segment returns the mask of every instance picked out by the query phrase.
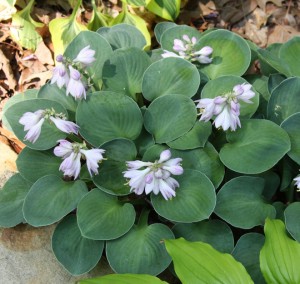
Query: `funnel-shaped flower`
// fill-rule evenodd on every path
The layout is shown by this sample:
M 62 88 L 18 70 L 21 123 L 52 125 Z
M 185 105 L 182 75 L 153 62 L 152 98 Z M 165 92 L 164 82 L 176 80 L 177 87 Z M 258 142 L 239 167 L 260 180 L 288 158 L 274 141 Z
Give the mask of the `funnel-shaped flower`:
M 81 99 L 82 97 L 86 98 L 86 93 L 85 86 L 81 79 L 81 75 L 79 71 L 75 69 L 71 66 L 69 66 L 70 74 L 70 78 L 69 82 L 67 86 L 67 95 L 70 94 L 76 99 Z
M 296 188 L 297 186 L 297 191 L 300 191 L 300 175 L 297 176 L 297 177 L 293 179 L 295 182 Z
M 64 132 L 69 134 L 71 133 L 78 134 L 79 126 L 73 122 L 64 120 L 65 119 L 57 118 L 50 116 L 50 120 L 55 124 L 58 129 Z
M 179 187 L 179 183 L 175 179 L 171 177 L 171 174 L 176 175 L 180 175 L 183 173 L 183 169 L 179 163 L 183 160 L 180 158 L 171 159 L 171 154 L 170 150 L 164 150 L 160 155 L 160 160 L 153 162 L 131 161 L 127 162 L 128 170 L 124 172 L 124 177 L 130 179 L 129 182 L 131 192 L 135 192 L 137 195 L 141 195 L 145 191 L 146 195 L 152 192 L 155 194 L 161 193 L 166 200 L 170 199 L 176 195 L 175 191 L 176 187 Z
M 79 62 L 84 66 L 89 66 L 97 59 L 93 56 L 95 55 L 95 51 L 91 49 L 90 50 L 90 45 L 88 45 L 81 50 L 77 56 L 73 61 L 74 62 Z
M 65 65 L 62 64 L 57 66 L 53 69 L 53 75 L 51 80 L 51 84 L 52 84 L 56 83 L 59 88 L 62 88 L 63 86 L 67 86 L 69 81 L 69 75 L 68 73 Z
M 99 162 L 103 160 L 104 159 L 102 154 L 104 154 L 105 150 L 101 149 L 93 149 L 87 150 L 81 149 L 80 151 L 85 157 L 87 165 L 88 170 L 91 176 L 94 174 L 98 174 L 98 172 Z

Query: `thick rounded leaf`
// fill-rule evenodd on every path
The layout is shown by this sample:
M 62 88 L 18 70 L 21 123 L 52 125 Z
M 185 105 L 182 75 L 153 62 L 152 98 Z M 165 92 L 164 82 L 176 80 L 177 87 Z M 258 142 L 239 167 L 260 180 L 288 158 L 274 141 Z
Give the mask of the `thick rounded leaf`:
M 68 46 L 64 54 L 68 58 L 72 60 L 75 59 L 78 54 L 81 50 L 87 46 L 90 46 L 91 49 L 95 51 L 95 56 L 96 60 L 91 64 L 91 66 L 86 69 L 91 79 L 91 81 L 96 87 L 100 88 L 102 84 L 103 67 L 105 62 L 109 59 L 112 53 L 112 49 L 109 43 L 102 36 L 95 32 L 89 31 L 83 31 L 76 36 Z
M 126 163 L 123 161 L 108 160 L 104 162 L 99 166 L 99 174 L 94 176 L 93 177 L 93 181 L 96 186 L 100 189 L 109 194 L 120 196 L 126 195 L 130 194 L 130 188 L 128 185 L 126 180 L 123 175 L 123 172 L 127 170 Z
M 97 241 L 84 238 L 81 234 L 77 224 L 76 215 L 69 215 L 62 220 L 56 227 L 52 237 L 52 248 L 55 255 L 58 261 L 73 275 L 79 275 L 87 272 L 94 268 L 101 258 L 104 245 L 104 241 Z
M 135 47 L 129 48 L 123 48 L 115 50 L 108 60 L 106 62 L 103 68 L 103 78 L 104 90 L 113 91 L 125 94 L 132 97 L 136 100 L 136 94 L 141 93 L 142 89 L 142 81 L 143 75 L 145 71 L 151 63 L 151 61 L 147 53 Z
M 191 97 L 196 94 L 200 84 L 200 75 L 196 67 L 191 63 L 183 59 L 179 58 L 165 58 L 158 61 L 149 66 L 146 70 L 143 77 L 142 86 L 142 91 L 143 95 L 147 100 L 151 101 L 158 97 L 169 94 L 178 94 L 186 96 Z
M 246 80 L 240 77 L 234 76 L 222 76 L 212 80 L 211 80 L 206 84 L 202 90 L 201 94 L 201 98 L 212 98 L 233 92 L 233 88 L 237 85 L 240 85 L 245 83 L 248 84 Z M 254 114 L 257 109 L 259 105 L 259 94 L 252 86 L 251 90 L 255 92 L 255 96 L 250 100 L 254 103 L 246 103 L 239 99 L 240 107 L 240 117 L 250 118 Z
M 285 210 L 284 213 L 286 228 L 293 238 L 299 242 L 300 242 L 300 226 L 299 222 L 300 208 L 300 202 L 293 202 L 295 203 L 291 203 Z
M 212 182 L 216 188 L 219 186 L 223 179 L 225 172 L 224 166 L 220 161 L 218 153 L 213 146 L 208 141 L 204 148 L 200 148 L 192 150 L 181 151 L 172 149 L 172 157 L 178 157 L 182 158 L 182 165 L 184 169 L 192 169 L 200 171 L 206 175 Z
M 71 95 L 67 96 L 66 93 L 66 89 L 64 88 L 60 89 L 57 85 L 58 84 L 44 84 L 46 85 L 42 86 L 37 95 L 38 98 L 42 98 L 47 99 L 58 102 L 68 111 L 69 117 L 70 119 L 75 120 L 75 114 L 78 103 Z
M 285 62 L 285 63 L 288 68 L 290 77 L 291 76 L 300 76 L 299 63 L 300 65 L 299 56 L 300 42 L 300 38 L 298 37 L 294 37 L 282 45 L 279 51 L 279 56 L 282 61 Z
M 41 128 L 41 133 L 35 144 L 23 139 L 28 131 L 24 132 L 24 125 L 20 124 L 19 121 L 23 114 L 27 112 L 34 112 L 38 110 L 42 110 L 49 109 L 53 108 L 56 113 L 64 113 L 67 117 L 67 111 L 62 105 L 57 102 L 46 99 L 32 99 L 19 102 L 10 107 L 6 112 L 6 116 L 9 123 L 12 128 L 15 135 L 29 147 L 33 149 L 40 150 L 46 150 L 51 148 L 56 145 L 59 139 L 63 139 L 68 135 L 56 128 L 54 124 L 49 122 L 49 120 L 45 120 Z
M 140 30 L 133 26 L 128 24 L 117 24 L 117 25 L 107 28 L 106 26 L 103 30 L 103 28 L 101 28 L 96 32 L 98 33 L 104 37 L 109 43 L 113 49 L 114 50 L 120 48 L 131 47 L 135 47 L 141 49 L 146 45 L 146 40 Z
M 193 126 L 196 120 L 197 115 L 195 105 L 193 101 L 185 96 L 181 95 L 165 95 L 154 100 L 150 105 L 145 113 L 144 118 L 144 123 L 146 130 L 154 136 L 156 143 L 166 143 L 171 141 L 183 135 L 190 130 Z
M 131 140 L 125 139 L 116 139 L 109 141 L 101 145 L 100 148 L 105 150 L 105 157 L 110 160 L 119 161 L 127 161 L 135 159 L 135 158 L 137 154 L 137 150 L 135 144 Z
M 57 157 L 53 154 L 53 150 L 42 151 L 38 151 L 25 147 L 19 155 L 16 162 L 18 170 L 23 177 L 29 181 L 34 183 L 40 178 L 47 175 L 52 174 L 63 178 L 63 173 L 59 169 L 60 165 L 62 162 L 61 158 Z
M 224 222 L 220 220 L 206 220 L 201 222 L 188 224 L 183 223 L 179 223 L 175 225 L 172 229 L 174 233 L 176 238 L 182 237 L 188 241 L 196 242 L 197 241 L 201 241 L 209 244 L 217 250 L 221 252 L 227 253 L 231 253 L 233 249 L 234 245 L 234 241 L 233 234 L 229 226 Z
M 238 283 L 249 284 L 254 284 L 245 268 L 242 264 L 238 262 L 229 254 L 220 253 L 208 244 L 201 242 L 188 242 L 182 238 L 174 240 L 165 240 L 165 244 L 168 252 L 171 256 L 173 260 L 175 268 L 175 272 L 183 284 L 200 283 L 219 283 L 234 284 Z
M 140 283 L 147 284 L 168 284 L 167 282 L 163 281 L 162 281 L 156 277 L 150 275 L 136 274 L 113 274 L 109 275 L 106 275 L 101 277 L 83 280 L 79 281 L 79 284 L 100 284 L 98 283 L 105 284 L 113 284 L 111 283 L 118 284 L 142 284 Z
M 83 237 L 95 240 L 109 240 L 118 238 L 128 232 L 133 225 L 135 220 L 135 211 L 133 206 L 128 203 L 122 203 L 114 196 L 106 194 L 99 189 L 93 189 L 81 200 L 78 206 L 77 213 L 78 224 Z
M 211 133 L 212 129 L 211 123 L 207 122 L 199 121 L 197 121 L 194 125 L 192 129 L 185 134 L 178 138 L 174 140 L 167 143 L 168 146 L 174 149 L 183 150 L 188 150 L 197 148 L 202 147 L 204 147 Z
M 2 111 L 2 126 L 11 131 L 13 130 L 7 120 L 6 116 L 6 112 L 8 109 L 9 108 L 16 103 L 26 100 L 31 99 L 33 99 L 37 97 L 38 90 L 34 89 L 28 89 L 23 93 L 19 93 L 15 94 L 11 97 L 9 99 L 4 105 Z
M 300 283 L 300 272 L 299 268 L 300 264 L 300 244 L 297 242 L 289 238 L 286 233 L 284 223 L 280 220 L 273 220 L 267 219 L 265 225 L 264 229 L 266 238 L 265 243 L 260 253 L 260 267 L 264 277 L 267 283 L 289 284 L 290 283 Z
M 118 273 L 132 273 L 156 275 L 165 270 L 171 262 L 171 258 L 168 254 L 162 241 L 164 239 L 173 239 L 174 237 L 173 233 L 166 225 L 160 224 L 152 224 L 149 226 L 135 226 L 126 234 L 120 238 L 106 242 L 106 256 L 109 263 L 113 270 Z
M 213 31 L 205 35 L 197 42 L 195 46 L 195 50 L 199 50 L 205 46 L 209 46 L 213 48 L 213 52 L 212 57 L 213 61 L 209 64 L 200 64 L 200 70 L 204 73 L 211 79 L 226 75 L 235 75 L 240 76 L 244 74 L 248 68 L 251 60 L 251 51 L 246 41 L 235 33 L 225 30 L 219 30 Z
M 179 188 L 176 189 L 176 196 L 170 200 L 166 201 L 160 194 L 158 195 L 151 194 L 151 201 L 156 212 L 161 216 L 169 220 L 177 222 L 189 223 L 201 221 L 208 218 L 212 213 L 215 207 L 216 199 L 215 188 L 209 179 L 202 173 L 198 171 L 184 169 L 184 174 L 175 177 L 179 184 Z
M 286 119 L 282 122 L 281 127 L 288 133 L 291 143 L 291 150 L 287 153 L 289 157 L 295 161 L 296 163 L 300 164 L 300 134 L 299 130 L 300 124 L 300 112 L 299 112 L 292 115 Z
M 76 208 L 78 203 L 82 198 L 83 196 L 87 194 L 88 190 L 84 182 L 81 181 L 67 182 L 56 176 L 52 175 L 48 175 L 41 178 L 34 183 L 27 195 L 24 201 L 23 212 L 25 220 L 31 225 L 36 227 L 50 225 L 60 220 L 65 216 Z
M 168 29 L 176 26 L 176 24 L 172 22 L 160 22 L 155 25 L 154 32 L 157 42 L 160 43 L 161 37 L 164 32 Z
M 179 39 L 182 40 L 182 36 L 185 35 L 189 36 L 189 38 L 195 37 L 198 40 L 201 36 L 200 32 L 196 30 L 196 29 L 186 25 L 176 25 L 176 26 L 169 28 L 162 34 L 161 39 L 161 46 L 163 50 L 173 51 L 174 41 L 175 39 Z
M 76 119 L 77 123 L 80 127 L 80 134 L 90 143 L 97 148 L 102 144 L 113 139 L 120 138 L 125 138 L 133 140 L 139 136 L 142 126 L 142 114 L 137 104 L 130 98 L 124 95 L 112 92 L 99 92 L 88 95 L 87 100 L 83 100 L 79 103 L 76 115 Z
M 271 217 L 272 218 L 276 216 L 276 209 L 271 205 L 266 203 L 262 195 L 264 188 L 264 179 L 257 177 L 242 176 L 233 179 L 226 183 L 220 190 L 217 195 L 217 202 L 215 212 L 218 216 L 233 226 L 244 229 L 249 229 L 258 225 L 262 225 L 267 217 Z
M 300 111 L 300 98 L 299 94 L 300 82 L 300 78 L 296 77 L 292 78 L 289 78 L 281 82 L 274 90 L 271 95 L 268 105 L 268 118 L 278 124 L 280 124 L 286 119 L 290 116 Z
M 249 120 L 241 120 L 242 127 L 234 132 L 228 132 L 226 136 L 229 143 L 225 144 L 220 151 L 220 158 L 224 165 L 230 169 L 239 173 L 252 174 L 261 173 L 270 169 L 290 150 L 290 140 L 288 135 L 284 130 L 274 123 L 270 121 L 261 119 L 253 119 Z
M 247 233 L 249 234 L 242 235 L 238 241 L 232 253 L 233 257 L 244 265 L 247 271 L 250 275 L 254 282 L 258 284 L 262 284 L 266 283 L 260 270 L 259 258 L 259 254 L 266 238 L 262 234 L 254 233 Z
M 30 189 L 32 184 L 26 180 L 19 174 L 15 174 L 7 181 L 0 192 L 0 227 L 13 227 L 20 223 L 24 221 L 22 209 L 24 200 L 27 194 Z

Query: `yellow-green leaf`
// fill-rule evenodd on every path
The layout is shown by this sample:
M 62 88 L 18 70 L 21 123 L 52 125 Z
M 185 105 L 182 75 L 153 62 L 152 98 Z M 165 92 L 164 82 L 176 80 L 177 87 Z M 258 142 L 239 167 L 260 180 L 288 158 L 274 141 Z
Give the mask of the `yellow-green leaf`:
M 110 24 L 112 26 L 120 23 L 124 23 L 129 24 L 134 26 L 141 31 L 144 36 L 146 40 L 146 46 L 143 48 L 146 49 L 146 50 L 150 48 L 151 42 L 151 37 L 149 32 L 147 28 L 146 22 L 140 17 L 136 15 L 134 15 L 128 12 L 126 6 L 125 6 L 122 12 L 115 18 L 113 20 Z
M 76 21 L 76 15 L 79 7 L 81 3 L 81 1 L 82 0 L 78 1 L 77 5 L 74 9 L 71 16 L 66 18 L 57 18 L 50 21 L 49 25 L 49 29 L 51 34 L 52 40 L 54 47 L 55 55 L 62 54 L 64 53 L 64 51 L 68 45 L 75 37 L 78 34 L 82 31 L 87 29 L 87 27 L 81 24 Z
M 100 27 L 108 26 L 108 23 L 111 19 L 112 18 L 108 15 L 101 13 L 97 7 L 95 3 L 95 0 L 92 1 L 93 13 L 91 19 L 87 26 L 89 30 L 93 31 L 97 31 Z
M 208 244 L 203 242 L 189 242 L 182 238 L 172 240 L 165 240 L 166 249 L 173 259 L 175 271 L 182 284 L 213 283 L 219 283 L 234 284 L 238 283 L 249 284 L 253 284 L 253 281 L 242 264 L 238 262 L 229 254 L 221 253 Z
M 13 14 L 15 14 L 17 11 L 15 7 L 14 7 L 16 0 L 2 0 L 0 4 L 0 21 L 7 20 L 11 18 Z
M 179 15 L 180 9 L 181 0 L 147 0 L 146 3 L 146 8 L 153 13 L 167 20 L 174 21 L 177 17 Z
M 11 35 L 13 39 L 17 42 L 23 47 L 27 49 L 34 50 L 36 49 L 38 44 L 42 41 L 42 37 L 38 33 L 35 28 L 40 28 L 44 26 L 44 24 L 34 21 L 30 15 L 31 9 L 34 3 L 34 0 L 31 0 L 25 8 L 12 16 L 12 22 L 10 30 Z
M 267 219 L 265 225 L 264 229 L 265 233 L 265 243 L 260 253 L 260 267 L 262 272 L 265 279 L 268 284 L 296 284 L 300 283 L 300 244 L 289 237 L 286 232 L 284 223 L 280 220 L 273 220 Z

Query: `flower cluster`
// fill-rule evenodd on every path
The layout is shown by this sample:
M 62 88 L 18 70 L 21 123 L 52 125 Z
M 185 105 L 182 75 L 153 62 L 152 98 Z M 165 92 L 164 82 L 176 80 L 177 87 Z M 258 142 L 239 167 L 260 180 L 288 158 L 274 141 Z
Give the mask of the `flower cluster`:
M 171 174 L 176 175 L 180 175 L 183 173 L 183 169 L 180 164 L 182 160 L 181 158 L 177 158 L 171 159 L 171 150 L 166 150 L 161 153 L 158 161 L 153 162 L 145 162 L 137 160 L 135 161 L 128 161 L 127 164 L 128 170 L 124 172 L 124 177 L 130 179 L 129 184 L 131 188 L 130 190 L 137 194 L 137 195 L 141 195 L 145 190 L 146 195 L 152 192 L 157 195 L 160 192 L 166 200 L 170 199 L 176 195 L 175 190 L 176 187 L 179 187 L 179 183 L 175 179 L 171 177 Z
M 217 128 L 222 127 L 224 131 L 228 130 L 229 128 L 234 132 L 238 126 L 241 127 L 240 118 L 239 120 L 240 110 L 240 100 L 246 103 L 253 103 L 249 100 L 254 97 L 255 93 L 251 89 L 252 85 L 244 83 L 242 85 L 238 85 L 234 86 L 233 91 L 222 96 L 218 96 L 212 99 L 208 98 L 201 99 L 196 101 L 198 103 L 196 107 L 200 109 L 200 113 L 201 115 L 200 120 L 206 122 L 215 116 L 214 124 Z
M 202 64 L 208 64 L 212 62 L 212 58 L 208 57 L 213 53 L 213 50 L 210 46 L 206 46 L 199 50 L 195 50 L 194 46 L 198 40 L 194 37 L 193 36 L 191 40 L 188 35 L 183 35 L 182 40 L 178 39 L 174 39 L 174 43 L 173 50 L 176 52 L 172 52 L 165 50 L 164 49 L 164 53 L 162 55 L 163 58 L 172 57 L 177 57 L 185 59 L 189 61 L 193 62 L 197 61 Z
M 106 151 L 102 149 L 87 149 L 86 144 L 84 143 L 72 143 L 66 140 L 59 140 L 59 145 L 54 148 L 54 154 L 59 157 L 63 158 L 63 161 L 60 166 L 59 170 L 63 171 L 65 176 L 71 176 L 75 179 L 78 177 L 81 169 L 81 158 L 85 158 L 88 170 L 91 176 L 94 174 L 98 174 L 98 167 L 99 167 L 98 163 L 104 159 L 102 154 Z
M 24 131 L 28 131 L 23 140 L 28 140 L 34 144 L 40 135 L 42 126 L 45 121 L 49 121 L 53 122 L 58 129 L 68 134 L 72 133 L 77 134 L 80 127 L 71 121 L 67 121 L 65 116 L 61 113 L 57 113 L 52 109 L 47 109 L 43 110 L 38 110 L 34 112 L 25 112 L 19 120 L 20 124 L 24 125 Z
M 86 90 L 87 84 L 83 79 L 84 69 L 92 64 L 96 60 L 94 56 L 95 55 L 95 51 L 91 49 L 89 45 L 80 51 L 76 58 L 72 61 L 63 57 L 62 55 L 58 55 L 55 60 L 61 64 L 57 66 L 53 69 L 53 75 L 51 80 L 51 84 L 56 83 L 59 88 L 66 87 L 66 94 L 72 96 L 76 99 L 86 98 Z

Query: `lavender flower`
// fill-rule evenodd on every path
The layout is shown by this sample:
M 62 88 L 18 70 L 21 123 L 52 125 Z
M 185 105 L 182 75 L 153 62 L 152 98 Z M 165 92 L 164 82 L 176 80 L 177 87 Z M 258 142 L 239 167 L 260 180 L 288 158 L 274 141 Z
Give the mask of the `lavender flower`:
M 198 103 L 196 107 L 200 109 L 201 116 L 199 120 L 202 120 L 206 122 L 216 116 L 214 122 L 214 123 L 217 128 L 221 127 L 225 131 L 230 128 L 233 132 L 238 128 L 236 127 L 241 127 L 240 118 L 239 120 L 240 110 L 240 100 L 246 103 L 253 103 L 249 100 L 254 97 L 255 93 L 251 89 L 252 85 L 245 83 L 241 85 L 237 85 L 233 87 L 233 91 L 226 94 L 222 96 L 218 96 L 212 99 L 208 98 L 201 99 L 197 101 Z
M 175 53 L 170 51 L 164 50 L 164 52 L 162 55 L 163 58 L 172 57 L 179 57 L 188 60 L 192 62 L 197 61 L 202 64 L 208 64 L 212 62 L 212 58 L 208 57 L 213 53 L 213 49 L 209 46 L 206 46 L 199 50 L 195 50 L 195 45 L 197 41 L 197 40 L 194 36 L 190 39 L 188 35 L 183 35 L 182 38 L 183 40 L 178 39 L 174 39 L 174 41 L 173 50 L 178 53 Z
M 91 49 L 90 50 L 90 45 L 87 46 L 81 50 L 77 56 L 73 61 L 74 62 L 79 62 L 84 66 L 89 66 L 96 60 L 94 56 L 95 55 L 95 51 Z
M 175 189 L 177 187 L 179 187 L 179 183 L 175 179 L 171 177 L 171 174 L 176 175 L 180 175 L 183 173 L 183 169 L 179 163 L 183 160 L 180 158 L 171 159 L 171 154 L 170 150 L 164 150 L 160 155 L 160 159 L 154 163 L 148 162 L 143 162 L 138 160 L 134 161 L 130 161 L 126 162 L 128 169 L 127 171 L 123 172 L 125 178 L 130 178 L 129 184 L 131 188 L 130 191 L 140 195 L 145 191 L 146 195 L 152 192 L 155 194 L 161 193 L 166 200 L 170 199 L 176 196 Z
M 81 161 L 80 161 L 82 157 L 86 159 L 87 167 L 89 172 L 92 177 L 94 174 L 98 174 L 98 167 L 99 167 L 98 163 L 104 159 L 102 155 L 106 150 L 100 149 L 87 149 L 85 143 L 72 143 L 66 140 L 58 140 L 59 145 L 54 148 L 54 154 L 59 157 L 61 157 L 65 160 L 61 164 L 59 170 L 63 171 L 66 176 L 73 176 L 75 180 L 79 175 L 81 167 Z
M 78 134 L 79 126 L 76 124 L 70 121 L 66 121 L 65 119 L 57 118 L 50 116 L 50 120 L 54 123 L 57 128 L 62 131 L 69 134 L 71 133 Z
M 85 100 L 86 98 L 86 92 L 84 83 L 81 80 L 81 75 L 79 71 L 75 69 L 71 66 L 69 66 L 70 74 L 70 78 L 69 82 L 67 86 L 67 95 L 70 94 L 76 99 L 81 99 L 83 96 Z
M 100 149 L 93 149 L 87 150 L 81 149 L 80 151 L 85 157 L 87 165 L 88 170 L 91 176 L 94 174 L 98 174 L 98 167 L 99 167 L 98 163 L 104 159 L 102 155 L 105 151 L 106 150 Z
M 296 188 L 297 186 L 297 191 L 300 191 L 300 175 L 297 176 L 297 177 L 293 179 L 295 182 Z
M 69 75 L 67 71 L 66 66 L 63 64 L 56 66 L 53 70 L 53 75 L 51 80 L 51 84 L 52 84 L 56 83 L 59 88 L 62 88 L 63 86 L 67 86 L 69 82 Z
M 31 143 L 35 143 L 39 136 L 40 136 L 42 124 L 44 123 L 44 111 L 42 110 L 38 110 L 34 112 L 27 112 L 23 114 L 19 121 L 20 124 L 24 125 L 24 131 L 28 131 L 24 138 L 25 142 L 27 140 L 31 142 Z

